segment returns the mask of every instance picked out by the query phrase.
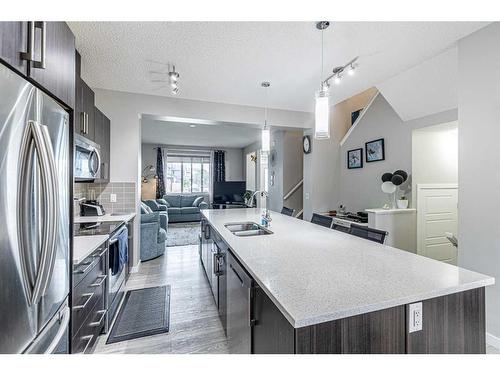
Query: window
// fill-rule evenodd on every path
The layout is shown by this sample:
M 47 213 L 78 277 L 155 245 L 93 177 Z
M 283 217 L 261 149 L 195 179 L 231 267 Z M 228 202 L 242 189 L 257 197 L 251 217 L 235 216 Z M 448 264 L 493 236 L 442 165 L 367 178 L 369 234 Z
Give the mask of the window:
M 210 180 L 210 160 L 209 156 L 194 156 L 172 155 L 167 155 L 166 172 L 166 188 L 167 192 L 178 193 L 190 193 L 209 192 Z

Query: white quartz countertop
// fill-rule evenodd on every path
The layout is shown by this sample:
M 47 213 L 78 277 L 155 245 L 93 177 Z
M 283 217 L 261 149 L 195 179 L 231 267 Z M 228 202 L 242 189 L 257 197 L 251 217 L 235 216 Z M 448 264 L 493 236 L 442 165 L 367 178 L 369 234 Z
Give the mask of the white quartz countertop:
M 73 264 L 78 264 L 94 251 L 99 246 L 110 237 L 107 235 L 92 235 L 90 236 L 75 236 L 73 244 Z M 136 215 L 135 213 L 129 213 L 131 214 L 115 215 L 108 214 L 101 216 L 96 216 L 74 217 L 74 223 L 87 223 L 100 222 L 119 221 L 128 222 L 133 219 Z
M 80 236 L 74 237 L 73 246 L 73 264 L 77 264 L 83 261 L 87 257 L 103 243 L 108 240 L 109 236 L 105 235 L 94 235 L 90 236 Z
M 234 235 L 223 225 L 227 223 L 250 221 L 260 223 L 261 209 L 232 209 L 228 210 L 202 210 L 203 214 L 231 248 L 234 254 L 259 285 L 263 289 L 293 326 L 297 328 L 379 310 L 494 284 L 494 278 L 444 263 L 307 222 L 302 220 L 272 212 L 271 235 L 240 237 Z
M 106 214 L 102 216 L 83 216 L 75 217 L 74 220 L 75 223 L 101 222 L 112 221 L 122 221 L 127 222 L 133 219 L 136 215 L 135 213 L 130 213 L 128 214 L 119 214 L 121 215 L 113 214 Z

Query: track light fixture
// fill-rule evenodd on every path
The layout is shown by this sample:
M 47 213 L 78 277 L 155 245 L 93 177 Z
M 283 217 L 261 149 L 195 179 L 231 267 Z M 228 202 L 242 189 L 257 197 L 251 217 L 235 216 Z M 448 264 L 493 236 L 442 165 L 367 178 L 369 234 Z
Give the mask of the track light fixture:
M 169 71 L 168 73 L 169 81 L 171 88 L 171 92 L 173 95 L 177 95 L 179 92 L 178 82 L 179 80 L 180 75 L 179 74 L 175 69 L 175 65 L 172 65 L 172 69 L 170 72 L 170 64 L 169 67 Z

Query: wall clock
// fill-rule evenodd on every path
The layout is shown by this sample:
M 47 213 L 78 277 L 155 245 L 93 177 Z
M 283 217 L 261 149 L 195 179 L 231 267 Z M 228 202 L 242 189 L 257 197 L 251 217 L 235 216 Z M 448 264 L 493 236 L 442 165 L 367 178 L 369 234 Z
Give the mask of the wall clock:
M 311 151 L 311 142 L 310 137 L 311 136 L 307 135 L 303 137 L 303 151 L 305 154 L 309 154 Z

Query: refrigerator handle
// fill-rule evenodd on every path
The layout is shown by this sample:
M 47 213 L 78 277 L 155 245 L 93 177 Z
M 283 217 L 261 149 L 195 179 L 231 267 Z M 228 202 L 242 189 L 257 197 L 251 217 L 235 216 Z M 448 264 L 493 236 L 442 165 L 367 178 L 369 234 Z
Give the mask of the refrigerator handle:
M 48 251 L 46 274 L 43 282 L 43 286 L 41 296 L 44 295 L 50 283 L 52 276 L 57 253 L 57 246 L 56 242 L 59 217 L 58 196 L 58 191 L 57 170 L 51 141 L 47 126 L 38 124 L 40 130 L 47 154 L 47 161 L 49 174 L 50 184 L 48 184 L 49 190 L 47 195 L 51 197 L 50 201 L 52 205 L 49 207 L 51 214 L 49 217 L 49 237 L 47 241 L 48 245 L 47 251 Z
M 36 122 L 29 120 L 27 126 L 23 134 L 20 156 L 20 170 L 18 186 L 18 199 L 17 203 L 20 214 L 17 222 L 20 252 L 20 257 L 25 290 L 30 304 L 34 304 L 38 303 L 42 290 L 47 255 L 48 235 L 51 217 L 50 213 L 51 197 L 48 193 L 50 183 L 49 174 L 47 167 L 47 152 L 38 127 Z M 32 266 L 31 253 L 29 250 L 29 237 L 28 218 L 31 213 L 29 205 L 32 181 L 30 174 L 33 170 L 33 157 L 36 150 L 38 165 L 40 169 L 41 187 L 39 191 L 39 197 L 43 196 L 44 204 L 42 209 L 43 217 L 41 249 L 41 257 L 37 271 L 33 270 Z
M 59 329 L 53 340 L 46 350 L 44 354 L 52 354 L 57 347 L 63 336 L 66 332 L 68 327 L 70 316 L 70 311 L 68 307 L 65 307 L 61 312 L 62 317 L 60 316 L 59 320 L 60 324 Z

